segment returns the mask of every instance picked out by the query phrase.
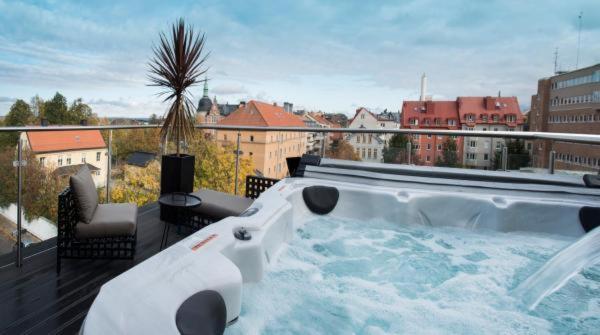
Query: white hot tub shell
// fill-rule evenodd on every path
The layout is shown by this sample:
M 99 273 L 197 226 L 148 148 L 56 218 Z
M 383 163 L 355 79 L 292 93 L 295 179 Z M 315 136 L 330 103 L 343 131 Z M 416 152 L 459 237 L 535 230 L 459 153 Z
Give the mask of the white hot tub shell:
M 82 328 L 84 334 L 176 334 L 175 313 L 184 300 L 195 293 L 205 290 L 214 290 L 221 294 L 226 306 L 228 323 L 239 317 L 243 295 L 243 283 L 260 281 L 271 262 L 275 261 L 281 249 L 292 237 L 296 225 L 314 215 L 303 202 L 302 191 L 306 186 L 317 185 L 333 186 L 339 190 L 339 200 L 333 211 L 327 215 L 343 218 L 364 219 L 380 218 L 393 222 L 409 223 L 435 226 L 447 225 L 473 229 L 491 229 L 499 231 L 527 231 L 576 236 L 586 234 L 579 223 L 579 211 L 582 206 L 598 206 L 600 194 L 595 190 L 559 186 L 551 193 L 547 189 L 528 191 L 506 187 L 484 187 L 462 183 L 447 185 L 433 185 L 416 181 L 391 181 L 379 182 L 355 180 L 349 182 L 306 177 L 284 179 L 262 194 L 246 213 L 250 216 L 230 217 L 197 232 L 111 280 L 103 286 L 90 309 Z M 236 239 L 233 232 L 244 226 L 251 235 L 251 240 L 245 241 Z

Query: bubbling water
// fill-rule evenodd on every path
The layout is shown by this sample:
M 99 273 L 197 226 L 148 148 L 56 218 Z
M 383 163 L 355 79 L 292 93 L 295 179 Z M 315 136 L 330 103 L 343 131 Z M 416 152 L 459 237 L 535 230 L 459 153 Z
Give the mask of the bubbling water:
M 474 334 L 489 333 L 493 334 L 588 333 L 596 331 L 600 325 L 600 266 L 586 269 L 542 302 L 534 312 L 523 308 L 520 299 L 508 294 L 559 250 L 572 243 L 572 239 L 548 235 L 467 230 L 447 227 L 427 227 L 392 223 L 376 220 L 364 222 L 323 217 L 306 223 L 297 229 L 293 240 L 273 263 L 261 283 L 244 285 L 242 311 L 238 322 L 227 329 L 227 334 L 383 334 L 406 333 L 414 334 L 449 333 Z

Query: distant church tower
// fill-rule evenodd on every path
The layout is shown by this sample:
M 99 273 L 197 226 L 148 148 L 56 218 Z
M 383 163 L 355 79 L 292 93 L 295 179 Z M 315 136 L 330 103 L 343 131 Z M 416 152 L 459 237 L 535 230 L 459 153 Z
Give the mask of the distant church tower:
M 208 81 L 206 78 L 204 82 L 203 97 L 199 100 L 196 113 L 208 113 L 211 109 L 213 103 L 209 97 L 208 94 Z

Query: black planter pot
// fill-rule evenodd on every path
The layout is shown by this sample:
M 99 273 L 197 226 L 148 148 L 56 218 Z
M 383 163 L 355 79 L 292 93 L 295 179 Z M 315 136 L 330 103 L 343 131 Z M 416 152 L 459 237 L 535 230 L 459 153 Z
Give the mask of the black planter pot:
M 188 193 L 193 192 L 195 161 L 195 156 L 182 154 L 180 155 L 173 154 L 169 155 L 163 155 L 161 163 L 161 194 L 176 192 L 184 192 Z M 161 205 L 161 220 L 169 221 L 170 218 L 177 213 L 171 213 L 171 208 L 163 208 Z

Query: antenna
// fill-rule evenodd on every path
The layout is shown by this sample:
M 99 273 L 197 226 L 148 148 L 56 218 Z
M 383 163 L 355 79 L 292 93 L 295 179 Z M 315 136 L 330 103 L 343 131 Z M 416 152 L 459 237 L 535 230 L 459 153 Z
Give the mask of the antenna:
M 558 47 L 555 48 L 554 57 L 554 74 L 557 74 L 558 70 Z
M 580 50 L 580 39 L 581 35 L 582 17 L 583 13 L 581 11 L 578 17 L 578 34 L 577 49 L 576 64 L 575 69 L 578 69 L 579 58 Z

